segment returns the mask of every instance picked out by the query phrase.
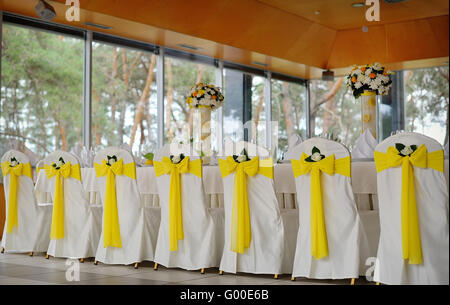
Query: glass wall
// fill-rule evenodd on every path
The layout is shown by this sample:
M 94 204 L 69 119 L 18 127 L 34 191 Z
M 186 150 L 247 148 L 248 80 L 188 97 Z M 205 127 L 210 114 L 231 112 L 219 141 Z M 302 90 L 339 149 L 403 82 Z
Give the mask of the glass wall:
M 288 150 L 288 139 L 294 134 L 298 134 L 303 140 L 307 138 L 307 130 L 306 109 L 307 105 L 306 101 L 307 97 L 306 86 L 296 83 L 272 79 L 271 86 L 272 120 L 278 122 L 278 146 L 279 156 Z
M 449 135 L 449 123 L 448 119 L 449 115 L 449 68 L 447 66 L 424 69 L 410 70 L 404 70 L 405 109 L 406 107 L 406 131 L 413 131 L 425 134 L 437 140 L 442 144 L 447 143 Z
M 353 96 L 350 90 L 345 84 L 343 76 L 331 81 L 314 80 L 310 81 L 310 116 L 311 136 L 317 136 L 324 134 L 331 135 L 332 138 L 338 140 L 351 149 L 356 140 L 361 134 L 361 120 L 360 115 L 361 111 L 359 102 Z
M 177 58 L 166 56 L 165 61 L 164 90 L 164 110 L 165 108 L 164 119 L 165 124 L 164 131 L 164 142 L 169 143 L 173 141 L 182 142 L 186 143 L 192 137 L 193 115 L 193 109 L 190 109 L 186 101 L 192 86 L 194 86 L 199 83 L 215 84 L 215 78 L 216 68 L 212 65 L 208 65 Z
M 2 30 L 2 43 L 0 119 L 0 155 L 10 148 L 14 148 L 26 153 L 30 158 L 33 165 L 47 154 L 57 149 L 71 151 L 82 145 L 83 107 L 83 82 L 84 40 L 79 38 L 3 23 Z
M 100 42 L 92 42 L 92 129 L 92 143 L 97 149 L 108 146 L 117 146 L 125 143 L 130 146 L 134 154 L 141 155 L 149 151 L 154 151 L 157 147 L 157 112 L 156 63 L 156 55 L 152 53 Z

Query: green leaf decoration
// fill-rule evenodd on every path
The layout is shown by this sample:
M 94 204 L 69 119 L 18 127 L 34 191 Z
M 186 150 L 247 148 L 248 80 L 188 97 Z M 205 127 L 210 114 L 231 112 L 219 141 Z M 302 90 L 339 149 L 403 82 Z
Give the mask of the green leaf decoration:
M 316 153 L 320 153 L 320 150 L 316 147 L 314 146 L 312 149 L 312 154 Z
M 399 152 L 405 148 L 405 145 L 400 143 L 395 143 L 395 147 Z
M 413 151 L 413 152 L 417 150 L 417 145 L 412 145 L 410 146 Z
M 311 156 L 307 156 L 309 157 L 305 158 L 305 161 L 308 162 L 316 162 L 311 159 Z
M 248 154 L 245 148 L 241 151 L 241 155 L 245 155 L 248 159 Z
M 145 159 L 149 160 L 153 160 L 154 156 L 154 154 L 150 152 L 150 153 L 145 154 L 144 157 Z
M 204 157 L 205 155 L 205 154 L 201 149 L 200 153 L 200 157 Z
M 65 162 L 63 158 L 61 157 L 60 156 L 59 161 L 61 161 L 64 165 L 65 163 Z

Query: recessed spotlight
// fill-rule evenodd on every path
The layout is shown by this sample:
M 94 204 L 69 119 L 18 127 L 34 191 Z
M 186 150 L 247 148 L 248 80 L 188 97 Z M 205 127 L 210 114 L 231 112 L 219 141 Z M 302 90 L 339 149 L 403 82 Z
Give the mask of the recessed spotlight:
M 362 29 L 363 32 L 367 33 L 369 29 L 368 28 L 367 26 L 363 26 Z
M 179 47 L 180 45 L 180 47 L 192 50 L 199 50 L 202 48 L 197 47 L 187 44 L 178 44 Z
M 315 13 L 314 11 L 315 15 L 320 15 L 320 11 L 315 11 Z
M 357 8 L 365 7 L 365 3 L 361 2 L 355 2 L 357 3 L 352 3 L 352 7 Z

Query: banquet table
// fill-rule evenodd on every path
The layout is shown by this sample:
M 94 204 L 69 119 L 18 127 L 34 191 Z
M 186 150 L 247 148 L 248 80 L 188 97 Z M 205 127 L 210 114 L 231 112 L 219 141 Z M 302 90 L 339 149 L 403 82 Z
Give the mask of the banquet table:
M 356 201 L 359 210 L 377 210 L 377 185 L 375 163 L 372 161 L 352 161 L 352 186 Z M 280 163 L 274 165 L 274 186 L 281 209 L 294 209 L 297 207 L 296 198 L 295 180 L 293 174 L 292 168 L 290 163 Z M 153 166 L 136 167 L 137 183 L 141 198 L 145 206 L 158 206 L 159 204 L 157 187 L 155 174 Z M 211 208 L 223 207 L 223 186 L 219 166 L 204 165 L 203 168 L 203 184 L 205 193 L 209 198 Z M 81 168 L 83 186 L 89 197 L 89 203 L 96 205 L 101 205 L 98 186 L 95 177 L 96 177 L 94 168 Z M 41 203 L 51 200 L 45 193 L 50 193 L 53 186 L 45 177 L 45 171 L 40 171 L 36 183 L 36 190 L 38 197 L 45 198 L 37 201 Z M 449 177 L 449 160 L 445 159 L 445 175 L 448 187 Z

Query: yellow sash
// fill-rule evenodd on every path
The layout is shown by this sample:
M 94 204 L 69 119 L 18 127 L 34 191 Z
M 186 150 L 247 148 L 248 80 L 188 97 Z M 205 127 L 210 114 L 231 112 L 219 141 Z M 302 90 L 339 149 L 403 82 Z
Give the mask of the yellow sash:
M 145 165 L 153 165 L 153 160 L 148 160 L 148 158 L 145 162 Z
M 222 178 L 224 178 L 230 174 L 236 172 L 234 179 L 233 201 L 231 225 L 231 251 L 242 254 L 250 246 L 251 238 L 251 231 L 250 216 L 247 189 L 247 176 L 251 177 L 260 174 L 272 179 L 273 179 L 273 160 L 270 158 L 260 161 L 258 156 L 248 161 L 240 163 L 235 162 L 231 156 L 228 156 L 226 160 L 219 159 L 219 164 L 221 172 Z
M 8 198 L 7 228 L 6 231 L 8 233 L 12 233 L 14 227 L 18 227 L 18 208 L 17 204 L 18 182 L 18 177 L 22 175 L 27 176 L 32 179 L 32 172 L 31 165 L 29 162 L 25 164 L 21 163 L 14 167 L 10 167 L 10 162 L 5 160 L 1 165 L 2 172 L 4 176 L 10 175 Z
M 388 147 L 386 154 L 375 150 L 374 156 L 377 172 L 380 172 L 386 169 L 394 167 L 402 166 L 401 210 L 401 223 L 403 259 L 408 259 L 410 264 L 422 264 L 422 254 L 420 234 L 417 206 L 415 194 L 414 175 L 414 171 L 413 167 L 426 168 L 430 168 L 444 173 L 444 151 L 440 150 L 428 153 L 425 145 L 422 145 L 409 156 L 401 156 L 396 148 L 392 147 Z
M 202 160 L 198 159 L 193 161 L 189 161 L 189 157 L 185 157 L 182 161 L 174 165 L 168 157 L 163 157 L 161 162 L 155 160 L 154 163 L 155 174 L 157 178 L 165 173 L 171 176 L 170 180 L 169 203 L 169 239 L 170 251 L 177 251 L 178 249 L 177 244 L 178 240 L 182 240 L 184 237 L 182 212 L 181 185 L 180 175 L 186 173 L 190 173 L 202 178 Z
M 122 248 L 117 203 L 115 177 L 117 175 L 124 175 L 136 180 L 136 170 L 135 163 L 133 162 L 127 164 L 123 164 L 123 159 L 120 159 L 110 166 L 107 164 L 106 160 L 102 160 L 102 164 L 95 163 L 94 165 L 97 177 L 107 176 L 106 183 L 104 209 L 103 224 L 103 242 L 104 248 L 111 247 Z
M 63 180 L 67 178 L 72 177 L 77 180 L 81 181 L 81 173 L 79 164 L 72 165 L 68 162 L 57 169 L 44 163 L 44 168 L 46 172 L 47 179 L 50 179 L 55 176 L 55 182 L 54 197 L 51 228 L 50 239 L 59 239 L 64 238 L 64 197 Z
M 326 228 L 323 206 L 322 195 L 322 190 L 320 174 L 323 172 L 329 175 L 334 175 L 335 173 L 349 177 L 351 176 L 351 162 L 350 157 L 346 157 L 335 160 L 334 154 L 327 157 L 317 162 L 308 162 L 304 160 L 308 157 L 305 153 L 302 153 L 300 160 L 291 160 L 291 162 L 295 178 L 310 173 L 311 197 L 310 209 L 311 235 L 311 255 L 316 259 L 320 259 L 328 256 L 328 246 Z

